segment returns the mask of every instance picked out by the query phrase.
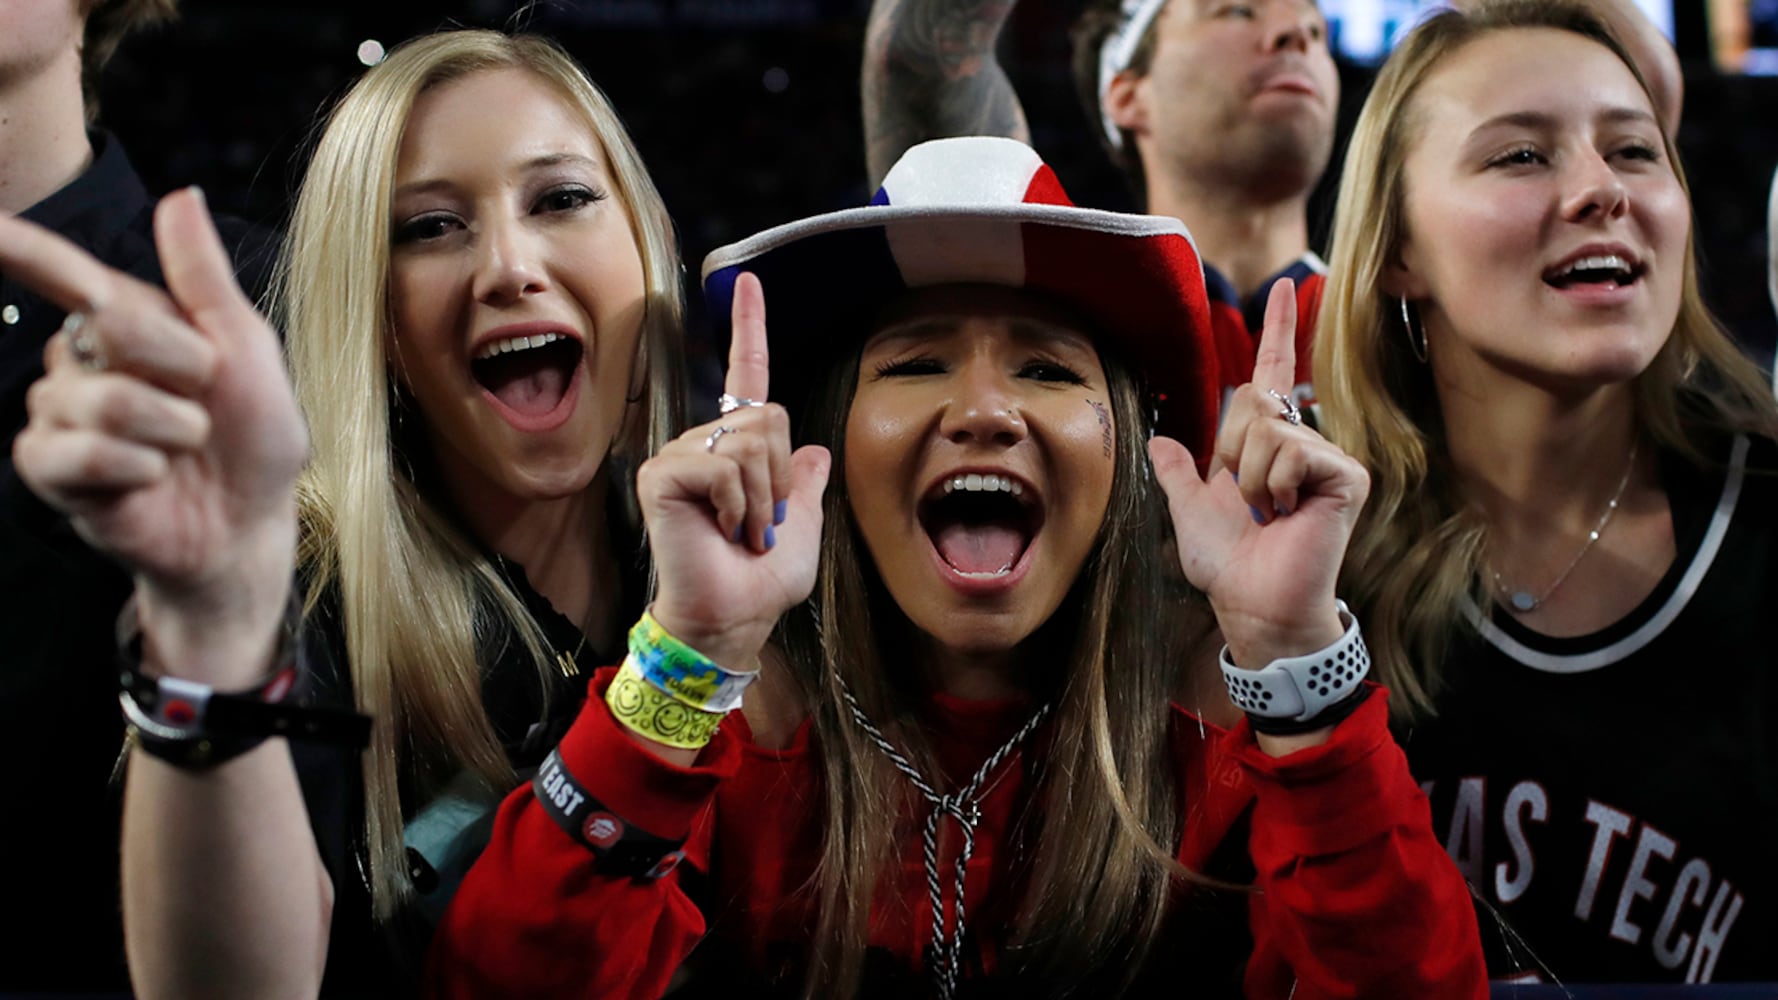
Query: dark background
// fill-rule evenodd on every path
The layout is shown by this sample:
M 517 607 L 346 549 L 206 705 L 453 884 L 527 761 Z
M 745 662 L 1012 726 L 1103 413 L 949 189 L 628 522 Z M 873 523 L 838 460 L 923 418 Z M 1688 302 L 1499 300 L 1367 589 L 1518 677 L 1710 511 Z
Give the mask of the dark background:
M 369 0 L 186 0 L 181 22 L 127 42 L 105 80 L 102 118 L 123 140 L 152 190 L 201 183 L 215 207 L 276 227 L 300 175 L 304 144 L 322 112 L 364 71 L 356 52 L 366 38 L 391 47 L 405 38 L 449 25 L 529 28 L 558 38 L 585 66 L 624 116 L 678 225 L 690 274 L 710 249 L 774 224 L 867 200 L 857 76 L 868 0 L 442 0 L 422 6 Z M 1678 41 L 1688 84 L 1680 142 L 1692 184 L 1707 299 L 1760 362 L 1769 365 L 1778 328 L 1767 290 L 1766 205 L 1778 153 L 1778 78 L 1724 77 L 1708 64 L 1700 4 L 1679 3 Z M 1037 146 L 1078 203 L 1130 210 L 1132 200 L 1099 148 L 1069 80 L 1067 30 L 1083 0 L 1024 0 L 1008 29 L 1001 54 L 1025 103 Z M 1342 140 L 1362 101 L 1371 69 L 1343 65 Z M 1325 246 L 1338 158 L 1311 207 L 1317 248 Z

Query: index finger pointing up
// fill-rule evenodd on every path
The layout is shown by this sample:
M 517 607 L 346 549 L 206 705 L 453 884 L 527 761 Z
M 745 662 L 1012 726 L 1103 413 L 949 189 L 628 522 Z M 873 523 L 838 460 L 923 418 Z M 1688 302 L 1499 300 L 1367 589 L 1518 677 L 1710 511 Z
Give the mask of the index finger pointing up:
M 1295 342 L 1297 319 L 1297 306 L 1294 280 L 1282 277 L 1273 283 L 1269 294 L 1262 333 L 1255 361 L 1253 384 L 1263 390 L 1273 390 L 1288 395 L 1296 384 Z
M 762 402 L 768 399 L 769 377 L 769 358 L 763 292 L 759 279 L 749 271 L 737 276 L 733 290 L 731 318 L 731 345 L 724 389 L 730 396 Z

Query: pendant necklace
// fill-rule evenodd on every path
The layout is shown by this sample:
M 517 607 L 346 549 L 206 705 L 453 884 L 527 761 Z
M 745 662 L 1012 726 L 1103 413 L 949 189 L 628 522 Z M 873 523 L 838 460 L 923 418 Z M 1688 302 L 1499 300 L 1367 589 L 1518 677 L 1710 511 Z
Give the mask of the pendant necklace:
M 1515 613 L 1524 614 L 1536 611 L 1566 580 L 1581 560 L 1597 541 L 1617 510 L 1634 468 L 1639 444 L 1638 440 L 1632 444 L 1626 469 L 1607 505 L 1578 551 L 1552 583 L 1539 594 L 1533 594 L 1528 589 L 1512 586 L 1505 581 L 1498 571 L 1492 571 L 1493 581 L 1498 592 Z
M 565 679 L 572 680 L 581 672 L 578 663 L 578 656 L 585 650 L 587 643 L 587 636 L 585 631 L 581 631 L 579 640 L 572 649 L 567 651 L 557 650 L 555 654 L 555 665 Z

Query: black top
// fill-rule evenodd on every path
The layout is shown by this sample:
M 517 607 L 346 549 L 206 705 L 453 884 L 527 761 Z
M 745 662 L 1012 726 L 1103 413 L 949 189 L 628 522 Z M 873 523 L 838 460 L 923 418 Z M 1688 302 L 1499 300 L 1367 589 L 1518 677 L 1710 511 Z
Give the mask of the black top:
M 0 668 L 0 759 L 9 762 L 7 799 L 18 806 L 0 826 L 0 856 L 9 859 L 6 899 L 28 919 L 13 922 L 0 943 L 0 990 L 53 989 L 125 989 L 118 889 L 120 796 L 109 780 L 124 737 L 114 672 L 113 624 L 131 583 L 116 565 L 90 551 L 62 518 L 27 491 L 12 467 L 11 441 L 26 424 L 25 390 L 43 374 L 42 351 L 65 317 L 61 310 L 0 275 L 0 426 L 7 438 L 0 457 L 0 649 L 8 651 Z M 95 160 L 79 178 L 23 213 L 22 217 L 58 232 L 114 268 L 159 285 L 162 280 L 152 241 L 152 201 L 116 139 L 97 130 L 90 135 Z M 248 290 L 256 294 L 264 287 L 273 248 L 272 235 L 236 221 L 217 220 Z
M 332 877 L 335 894 L 327 967 L 321 995 L 331 998 L 415 996 L 431 930 L 490 833 L 495 808 L 511 789 L 481 790 L 436 780 L 421 789 L 408 759 L 403 761 L 402 795 L 409 865 L 419 896 L 418 903 L 387 926 L 374 924 L 367 872 L 363 775 L 357 752 L 293 742 L 296 766 L 320 853 Z M 572 724 L 585 697 L 586 682 L 596 667 L 619 661 L 622 650 L 595 649 L 585 644 L 581 631 L 531 587 L 521 565 L 494 556 L 495 563 L 561 658 L 547 678 L 549 705 L 545 713 L 545 689 L 527 649 L 509 626 L 497 628 L 481 641 L 482 703 L 521 780 L 526 780 Z M 302 661 L 311 701 L 348 707 L 353 701 L 337 593 L 330 593 L 305 626 Z M 645 589 L 641 560 L 620 559 L 622 622 L 640 616 Z
M 1622 621 L 1594 635 L 1557 640 L 1529 631 L 1500 610 L 1448 658 L 1438 718 L 1416 725 L 1403 739 L 1413 772 L 1429 789 L 1435 828 L 1483 901 L 1505 920 L 1482 922 L 1496 976 L 1523 969 L 1567 982 L 1679 982 L 1778 981 L 1778 720 L 1778 643 L 1771 628 L 1778 610 L 1777 446 L 1738 438 L 1714 451 L 1729 458 L 1728 468 L 1701 469 L 1664 455 L 1660 473 L 1671 502 L 1677 557 L 1656 590 Z

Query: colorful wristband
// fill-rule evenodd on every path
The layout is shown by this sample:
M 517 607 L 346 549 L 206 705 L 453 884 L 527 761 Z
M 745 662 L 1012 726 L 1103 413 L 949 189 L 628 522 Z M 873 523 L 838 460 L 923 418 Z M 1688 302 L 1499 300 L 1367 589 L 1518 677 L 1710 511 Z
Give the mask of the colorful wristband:
M 680 700 L 649 683 L 637 669 L 634 658 L 630 656 L 619 669 L 606 692 L 605 700 L 617 721 L 633 732 L 652 741 L 680 749 L 699 750 L 710 742 L 726 713 L 702 711 L 688 706 Z
M 757 671 L 732 671 L 722 667 L 667 632 L 647 611 L 629 632 L 629 660 L 639 675 L 655 687 L 690 708 L 700 712 L 724 714 L 741 706 L 743 691 L 756 679 Z

